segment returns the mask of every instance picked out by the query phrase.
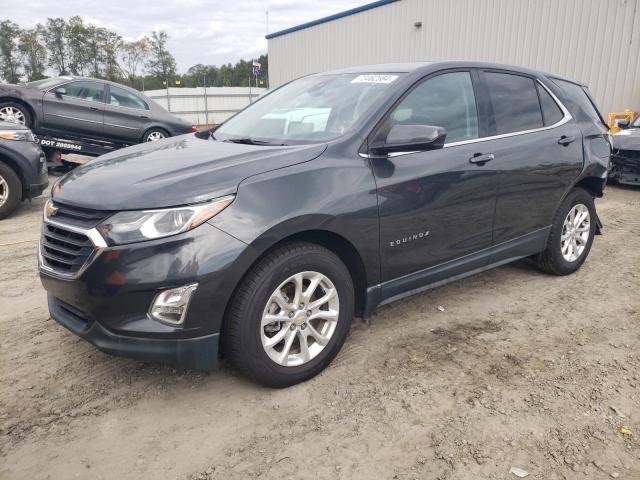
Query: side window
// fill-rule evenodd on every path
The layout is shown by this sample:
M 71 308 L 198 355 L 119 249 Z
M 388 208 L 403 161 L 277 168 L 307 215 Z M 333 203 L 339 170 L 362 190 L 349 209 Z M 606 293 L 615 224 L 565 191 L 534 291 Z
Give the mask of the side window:
M 136 95 L 128 91 L 121 88 L 110 85 L 109 105 L 148 110 L 147 104 L 140 98 Z
M 497 131 L 497 134 L 503 134 L 534 129 L 543 127 L 543 119 L 535 83 L 533 79 L 519 75 L 505 73 L 485 72 L 485 76 Z
M 392 112 L 390 118 L 391 125 L 401 124 L 441 126 L 447 131 L 446 143 L 478 138 L 478 122 L 476 104 L 470 72 L 453 72 L 439 75 L 425 80 L 410 92 Z
M 102 102 L 104 86 L 102 83 L 91 81 L 78 81 L 69 83 L 57 88 L 56 92 L 62 93 L 67 96 L 73 97 L 88 101 L 97 102 Z
M 563 118 L 564 114 L 558 105 L 545 88 L 538 84 L 537 85 L 540 101 L 542 109 L 544 125 L 547 126 L 553 125 L 559 122 Z

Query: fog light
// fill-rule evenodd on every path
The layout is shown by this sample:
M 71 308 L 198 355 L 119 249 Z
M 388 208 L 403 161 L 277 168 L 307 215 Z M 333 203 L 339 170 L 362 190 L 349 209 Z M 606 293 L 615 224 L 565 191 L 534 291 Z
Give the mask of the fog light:
M 186 316 L 187 310 L 192 295 L 199 284 L 192 284 L 172 289 L 164 290 L 157 294 L 150 308 L 149 315 L 155 320 L 173 325 L 179 325 L 183 323 Z

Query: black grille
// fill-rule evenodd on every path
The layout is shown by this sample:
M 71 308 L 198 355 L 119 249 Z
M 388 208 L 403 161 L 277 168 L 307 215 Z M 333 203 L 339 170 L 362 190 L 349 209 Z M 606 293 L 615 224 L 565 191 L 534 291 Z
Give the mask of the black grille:
M 55 214 L 51 220 L 85 228 L 92 228 L 109 216 L 110 212 L 105 211 L 88 209 L 61 204 L 54 202 L 53 205 L 57 209 Z
M 95 247 L 91 241 L 86 235 L 68 230 L 63 227 L 56 226 L 49 224 L 44 224 L 42 237 L 40 246 L 42 259 L 44 264 L 54 270 L 64 274 L 73 274 L 78 272 L 88 259 Z

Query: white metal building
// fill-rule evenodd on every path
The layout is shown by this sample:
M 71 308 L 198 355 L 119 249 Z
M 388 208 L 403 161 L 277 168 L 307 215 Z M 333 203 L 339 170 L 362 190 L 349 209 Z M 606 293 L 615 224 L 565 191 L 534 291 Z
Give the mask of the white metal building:
M 274 87 L 302 75 L 348 66 L 381 63 L 409 61 L 469 60 L 500 62 L 544 70 L 582 81 L 589 86 L 603 112 L 640 109 L 640 0 L 382 0 L 354 9 L 268 35 L 269 71 L 270 86 Z
M 171 112 L 195 125 L 220 124 L 232 115 L 246 106 L 264 92 L 265 88 L 231 87 L 206 87 L 206 98 L 204 86 L 195 88 L 173 88 L 157 90 L 149 90 L 144 93 Z

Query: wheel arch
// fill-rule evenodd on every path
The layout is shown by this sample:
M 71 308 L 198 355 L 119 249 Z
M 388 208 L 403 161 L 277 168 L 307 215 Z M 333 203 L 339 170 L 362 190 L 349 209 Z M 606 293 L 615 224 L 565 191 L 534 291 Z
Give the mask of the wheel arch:
M 36 114 L 35 110 L 31 104 L 21 98 L 9 96 L 0 96 L 0 103 L 7 102 L 11 102 L 16 103 L 21 105 L 28 110 L 30 117 L 31 115 L 31 119 L 32 125 L 29 127 L 32 128 L 38 124 L 38 118 Z
M 581 179 L 573 185 L 573 188 L 581 188 L 587 191 L 595 197 L 599 198 L 603 196 L 606 183 L 606 178 L 602 178 L 593 176 L 589 176 Z
M 165 127 L 158 125 L 152 125 L 145 128 L 140 138 L 140 143 L 142 143 L 143 142 L 145 137 L 150 131 L 155 130 L 160 130 L 167 134 L 167 138 L 171 137 L 171 134 L 169 130 Z
M 224 334 L 227 318 L 237 292 L 249 272 L 265 257 L 275 250 L 289 243 L 296 242 L 306 242 L 322 246 L 338 256 L 348 270 L 352 279 L 354 288 L 354 296 L 355 316 L 363 315 L 366 305 L 366 270 L 361 256 L 353 244 L 343 236 L 332 231 L 319 229 L 309 229 L 296 232 L 275 242 L 256 255 L 235 284 L 232 292 L 228 299 L 220 328 L 220 332 Z

